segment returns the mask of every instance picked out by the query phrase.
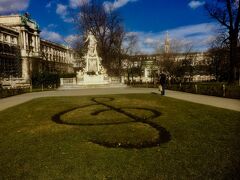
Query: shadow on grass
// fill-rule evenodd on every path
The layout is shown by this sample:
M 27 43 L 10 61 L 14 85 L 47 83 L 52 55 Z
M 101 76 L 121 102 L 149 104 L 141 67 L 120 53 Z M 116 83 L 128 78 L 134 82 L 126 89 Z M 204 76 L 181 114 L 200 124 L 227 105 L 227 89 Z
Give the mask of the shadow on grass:
M 158 137 L 155 141 L 149 142 L 144 142 L 137 144 L 126 143 L 106 142 L 101 142 L 94 140 L 93 143 L 106 147 L 113 148 L 119 148 L 117 147 L 126 148 L 134 148 L 138 149 L 155 147 L 168 142 L 171 140 L 171 136 L 169 132 L 163 127 L 155 123 L 150 121 L 151 120 L 160 116 L 162 114 L 158 111 L 153 109 L 147 108 L 141 108 L 137 107 L 135 108 L 131 107 L 131 108 L 126 107 L 122 108 L 115 107 L 111 105 L 107 104 L 107 102 L 114 101 L 114 98 L 106 98 L 100 97 L 102 98 L 92 98 L 91 100 L 93 103 L 87 105 L 75 107 L 58 113 L 53 116 L 52 115 L 52 120 L 57 123 L 60 124 L 76 126 L 100 126 L 113 125 L 126 124 L 136 122 L 138 122 L 146 124 L 158 131 Z M 101 105 L 106 107 L 108 109 L 98 110 L 97 110 L 91 113 L 92 116 L 96 116 L 100 114 L 101 113 L 108 111 L 114 111 L 122 114 L 126 116 L 131 119 L 131 121 L 125 122 L 100 123 L 75 123 L 67 122 L 61 119 L 61 116 L 74 110 L 89 107 L 96 105 Z M 143 110 L 148 111 L 152 113 L 152 115 L 146 118 L 143 118 L 133 114 L 126 111 L 127 109 L 132 110 Z

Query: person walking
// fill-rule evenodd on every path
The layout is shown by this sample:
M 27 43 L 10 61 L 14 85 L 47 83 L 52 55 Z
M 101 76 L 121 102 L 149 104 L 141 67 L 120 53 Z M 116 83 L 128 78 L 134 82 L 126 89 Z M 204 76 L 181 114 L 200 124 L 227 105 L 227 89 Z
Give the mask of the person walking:
M 166 81 L 166 75 L 163 73 L 161 73 L 159 77 L 159 83 L 160 81 L 159 90 L 161 93 L 161 95 L 165 95 L 165 91 Z

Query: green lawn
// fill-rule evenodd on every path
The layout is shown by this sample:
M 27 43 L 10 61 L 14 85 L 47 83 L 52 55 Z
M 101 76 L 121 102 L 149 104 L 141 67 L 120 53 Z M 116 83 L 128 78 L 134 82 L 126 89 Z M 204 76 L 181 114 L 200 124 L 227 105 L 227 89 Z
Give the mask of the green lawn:
M 128 179 L 240 179 L 240 113 L 228 110 L 186 102 L 153 94 L 131 95 L 117 95 L 89 97 L 65 97 L 43 98 L 37 99 L 0 112 L 0 179 Z

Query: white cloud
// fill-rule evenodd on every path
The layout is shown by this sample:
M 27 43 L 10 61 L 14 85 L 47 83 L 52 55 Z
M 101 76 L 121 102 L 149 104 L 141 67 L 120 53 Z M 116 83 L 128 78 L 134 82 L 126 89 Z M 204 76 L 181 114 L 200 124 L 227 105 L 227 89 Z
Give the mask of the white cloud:
M 73 23 L 74 22 L 74 18 L 70 17 L 62 17 L 63 21 L 67 23 Z
M 63 43 L 63 38 L 59 33 L 52 31 L 50 31 L 46 28 L 44 28 L 41 32 L 40 36 L 44 39 L 55 42 L 59 43 Z
M 74 47 L 74 45 L 75 45 L 77 41 L 79 41 L 81 37 L 78 35 L 68 35 L 68 36 L 64 38 L 64 40 L 69 46 Z
M 57 27 L 59 25 L 54 24 L 50 24 L 46 27 L 48 28 L 52 28 L 53 29 Z
M 57 43 L 58 43 L 72 47 L 74 47 L 75 43 L 81 38 L 79 35 L 71 35 L 65 36 L 65 37 L 59 34 L 59 33 L 52 30 L 50 30 L 52 26 L 52 24 L 51 24 L 46 28 L 45 28 L 42 30 L 40 35 L 43 39 Z
M 58 4 L 59 0 L 49 0 L 49 1 L 46 5 L 45 7 L 48 8 L 52 8 L 56 6 Z
M 69 10 L 72 9 L 77 9 L 75 8 L 80 7 L 86 3 L 88 3 L 91 1 L 89 0 L 69 0 L 69 4 L 68 5 L 64 5 L 59 3 L 58 5 L 57 3 L 56 13 L 62 18 L 64 22 L 68 23 L 72 23 L 74 22 L 74 18 L 69 16 Z M 49 5 L 50 8 L 52 6 L 50 5 Z M 48 6 L 48 4 L 46 5 Z
M 204 1 L 193 0 L 189 2 L 188 5 L 190 8 L 195 9 L 199 7 L 204 5 L 205 3 L 205 1 Z
M 148 37 L 144 40 L 144 44 L 147 44 L 151 46 L 152 44 L 154 46 L 155 45 L 160 42 L 159 41 L 159 40 Z
M 208 49 L 211 42 L 215 37 L 215 31 L 217 31 L 218 27 L 215 23 L 201 23 L 203 24 L 198 24 L 194 25 L 184 26 L 173 29 L 168 30 L 170 37 L 172 43 L 174 43 L 174 40 L 184 42 L 187 44 L 192 44 L 193 46 L 193 50 L 198 51 L 204 51 Z M 157 47 L 163 46 L 166 35 L 166 31 L 162 31 L 158 32 L 133 32 L 138 35 L 139 39 L 139 43 L 140 51 L 144 53 L 154 53 Z
M 56 12 L 58 15 L 65 16 L 67 15 L 67 6 L 62 4 L 57 4 L 57 7 Z
M 28 8 L 30 0 L 0 0 L 0 14 L 16 13 L 17 12 L 25 10 Z
M 69 3 L 70 8 L 73 8 L 74 9 L 78 7 L 82 7 L 81 6 L 90 2 L 90 0 L 70 0 Z
M 138 0 L 116 0 L 113 2 L 105 1 L 103 4 L 106 10 L 108 11 L 117 9 L 125 5 L 130 2 L 134 2 Z
M 52 6 L 52 2 L 51 0 L 48 4 L 47 2 L 46 8 L 50 8 Z
M 76 9 L 77 7 L 81 7 L 83 5 L 87 3 L 90 3 L 91 0 L 69 0 L 69 4 L 68 5 L 64 5 L 59 3 L 58 5 L 57 3 L 56 13 L 62 18 L 64 22 L 70 23 L 74 22 L 74 19 L 71 17 L 69 17 L 69 9 Z M 114 10 L 121 7 L 125 5 L 129 2 L 134 2 L 139 0 L 116 0 L 113 2 L 107 1 L 103 2 L 103 5 L 107 11 Z M 48 3 L 46 7 L 51 7 L 52 5 L 52 1 Z
M 61 4 L 57 4 L 57 6 L 56 13 L 62 18 L 64 22 L 69 23 L 70 23 L 74 22 L 74 19 L 73 18 L 68 16 L 69 15 L 68 10 L 68 6 L 66 5 Z

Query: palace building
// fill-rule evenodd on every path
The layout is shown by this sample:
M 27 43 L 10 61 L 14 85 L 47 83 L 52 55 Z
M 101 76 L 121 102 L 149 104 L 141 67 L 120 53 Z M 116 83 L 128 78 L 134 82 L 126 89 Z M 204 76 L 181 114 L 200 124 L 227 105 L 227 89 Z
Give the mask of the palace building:
M 29 83 L 34 73 L 48 72 L 51 73 L 74 73 L 74 68 L 78 68 L 78 60 L 73 50 L 63 45 L 48 41 L 40 38 L 40 30 L 38 25 L 27 13 L 23 15 L 16 15 L 0 16 L 0 82 L 7 79 L 20 79 L 22 82 Z M 131 80 L 138 81 L 149 82 L 153 80 L 154 76 L 162 71 L 161 63 L 166 57 L 164 56 L 171 54 L 170 58 L 177 62 L 186 59 L 186 54 L 182 53 L 172 53 L 168 32 L 165 41 L 164 52 L 159 54 L 145 55 L 138 55 L 132 56 L 124 62 L 124 68 L 126 71 L 125 80 L 129 80 L 131 75 Z M 192 66 L 207 66 L 210 60 L 207 53 L 193 53 L 191 52 L 187 54 L 188 58 L 192 60 Z M 191 81 L 211 80 L 213 79 L 212 75 L 199 71 L 192 77 Z M 139 67 L 141 71 L 140 75 L 133 74 L 133 70 L 138 71 Z
M 63 45 L 47 41 L 40 38 L 40 32 L 41 32 L 37 23 L 31 19 L 29 15 L 25 14 L 26 15 L 16 15 L 0 16 L 0 78 L 17 78 L 21 79 L 26 82 L 29 82 L 33 73 L 39 73 L 45 71 L 49 72 L 66 73 L 73 73 L 73 51 L 69 48 Z

